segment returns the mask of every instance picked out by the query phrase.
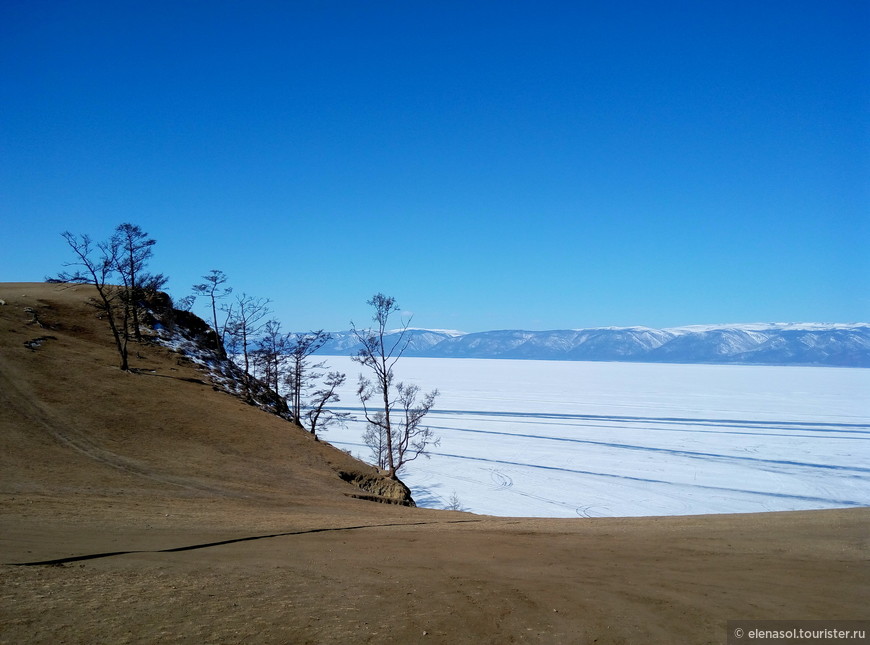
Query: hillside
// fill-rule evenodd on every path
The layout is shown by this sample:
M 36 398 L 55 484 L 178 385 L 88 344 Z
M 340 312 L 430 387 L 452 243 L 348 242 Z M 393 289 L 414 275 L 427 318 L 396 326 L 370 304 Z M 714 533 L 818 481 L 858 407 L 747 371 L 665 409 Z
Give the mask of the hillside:
M 762 323 L 757 324 L 693 326 L 658 329 L 642 327 L 618 327 L 541 331 L 508 330 L 465 333 L 410 329 L 407 356 L 442 358 L 493 358 L 516 359 L 688 363 L 722 363 L 870 367 L 870 324 Z M 332 340 L 321 349 L 321 354 L 346 355 L 353 353 L 358 346 L 352 332 L 332 332 Z
M 492 518 L 368 501 L 375 496 L 401 497 L 379 485 L 377 472 L 284 420 L 227 393 L 190 359 L 154 343 L 131 346 L 132 374 L 118 371 L 109 330 L 86 303 L 89 288 L 17 283 L 0 286 L 0 643 L 172 642 L 177 643 L 298 643 L 722 642 L 727 618 L 852 618 L 864 614 L 869 583 L 868 509 L 736 516 L 590 520 L 549 520 Z M 366 491 L 346 480 L 368 480 Z
M 12 492 L 25 496 L 49 491 L 44 473 L 34 469 L 33 464 L 55 456 L 65 467 L 51 471 L 51 484 L 72 495 L 92 495 L 135 487 L 192 500 L 217 496 L 229 499 L 321 504 L 326 500 L 366 493 L 340 479 L 343 472 L 377 477 L 374 470 L 331 446 L 318 442 L 300 428 L 248 404 L 213 385 L 209 374 L 184 356 L 151 342 L 131 346 L 132 373 L 120 372 L 108 327 L 85 302 L 90 288 L 52 285 L 5 285 L 0 316 L 3 326 L 0 383 L 5 411 L 0 460 L 4 473 L 15 483 Z

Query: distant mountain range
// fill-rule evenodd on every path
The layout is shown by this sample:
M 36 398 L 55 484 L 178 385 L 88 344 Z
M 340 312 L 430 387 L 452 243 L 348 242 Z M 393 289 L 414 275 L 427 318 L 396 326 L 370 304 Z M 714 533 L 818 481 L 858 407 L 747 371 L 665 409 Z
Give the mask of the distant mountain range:
M 614 327 L 544 331 L 507 330 L 466 333 L 456 331 L 413 329 L 407 331 L 410 341 L 404 356 L 448 358 L 482 358 L 689 363 L 720 363 L 870 367 L 870 324 L 778 323 L 760 323 L 678 327 L 662 329 L 639 327 Z M 318 353 L 327 355 L 354 355 L 359 347 L 351 331 L 332 332 L 332 338 Z M 395 333 L 388 337 L 387 343 L 399 337 Z

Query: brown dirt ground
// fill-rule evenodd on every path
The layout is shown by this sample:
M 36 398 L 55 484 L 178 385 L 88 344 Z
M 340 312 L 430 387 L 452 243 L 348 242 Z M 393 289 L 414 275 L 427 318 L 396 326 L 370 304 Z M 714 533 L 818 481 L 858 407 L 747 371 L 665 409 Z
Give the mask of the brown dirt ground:
M 692 517 L 563 520 L 496 518 L 373 503 L 350 496 L 360 491 L 339 478 L 335 471 L 363 466 L 292 425 L 194 380 L 204 374 L 161 347 L 132 345 L 132 366 L 153 372 L 126 375 L 117 369 L 108 329 L 84 303 L 88 288 L 9 282 L 0 289 L 0 413 L 0 643 L 632 643 L 723 643 L 727 619 L 867 619 L 870 599 L 870 509 Z M 57 565 L 19 565 L 75 556 L 84 558 Z M 53 336 L 33 351 L 23 344 L 39 336 Z M 38 313 L 39 328 L 27 307 Z

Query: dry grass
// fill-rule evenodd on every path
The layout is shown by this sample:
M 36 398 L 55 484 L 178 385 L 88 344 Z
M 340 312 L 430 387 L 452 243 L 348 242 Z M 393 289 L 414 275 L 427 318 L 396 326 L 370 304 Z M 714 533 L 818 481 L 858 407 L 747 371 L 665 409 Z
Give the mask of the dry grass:
M 196 380 L 204 376 L 164 348 L 134 346 L 131 364 L 151 373 L 125 374 L 118 371 L 108 329 L 84 303 L 88 289 L 38 284 L 5 284 L 0 289 L 0 447 L 0 581 L 0 643 L 72 643 L 336 643 L 340 642 L 437 643 L 719 643 L 725 640 L 725 620 L 741 618 L 866 618 L 870 591 L 870 513 L 868 509 L 731 516 L 586 520 L 505 519 L 377 504 L 350 497 L 359 491 L 338 476 L 337 471 L 364 467 L 297 428 Z M 13 563 L 117 553 L 53 566 L 17 566 Z M 52 335 L 32 350 L 24 342 Z

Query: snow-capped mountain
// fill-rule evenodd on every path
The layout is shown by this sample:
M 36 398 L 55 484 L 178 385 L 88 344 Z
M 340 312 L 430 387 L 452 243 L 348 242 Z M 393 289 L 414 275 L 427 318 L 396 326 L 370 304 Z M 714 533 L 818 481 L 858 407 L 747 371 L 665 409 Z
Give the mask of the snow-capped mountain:
M 453 358 L 491 358 L 693 363 L 785 364 L 870 367 L 870 324 L 776 323 L 704 325 L 657 329 L 642 327 L 619 327 L 542 331 L 507 330 L 467 333 L 444 330 L 409 329 L 406 356 Z M 359 346 L 352 332 L 333 332 L 331 340 L 318 353 L 333 355 L 355 354 Z M 386 336 L 388 346 L 398 340 L 398 331 Z
M 439 330 L 408 329 L 404 340 L 408 345 L 404 355 L 411 356 L 427 356 L 429 351 L 446 340 L 462 335 L 462 332 Z M 317 354 L 332 355 L 354 355 L 361 346 L 353 332 L 349 331 L 330 332 L 330 339 L 320 350 Z M 401 329 L 388 333 L 385 337 L 385 347 L 390 348 L 396 343 L 400 341 Z

